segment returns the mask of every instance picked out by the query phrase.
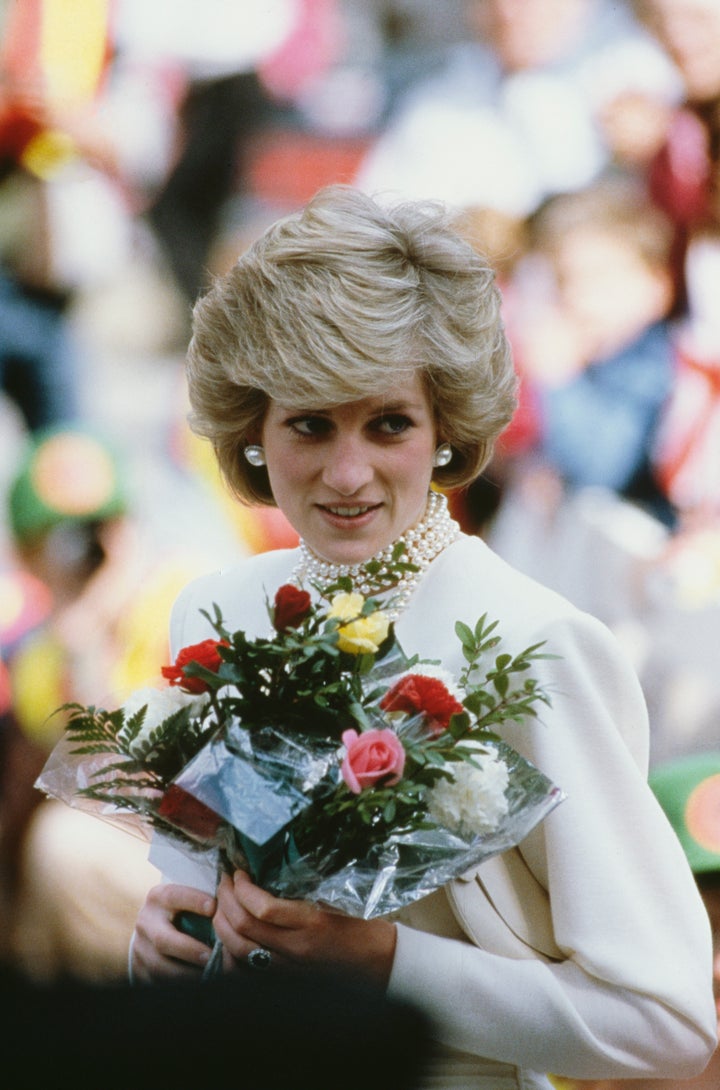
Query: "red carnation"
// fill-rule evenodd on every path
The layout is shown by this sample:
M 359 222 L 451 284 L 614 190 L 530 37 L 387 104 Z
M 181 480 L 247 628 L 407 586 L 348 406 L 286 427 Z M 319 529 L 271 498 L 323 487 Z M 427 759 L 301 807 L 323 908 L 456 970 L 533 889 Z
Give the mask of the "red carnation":
M 158 808 L 158 813 L 173 825 L 182 829 L 200 840 L 212 840 L 218 830 L 221 819 L 213 810 L 178 786 L 173 783 L 163 795 Z
M 425 715 L 429 721 L 429 726 L 433 733 L 440 733 L 448 727 L 452 715 L 460 713 L 464 710 L 463 706 L 439 679 L 421 674 L 407 674 L 391 687 L 380 702 L 380 707 L 386 712 L 400 712 Z
M 285 584 L 279 588 L 275 596 L 274 605 L 273 623 L 278 633 L 290 628 L 295 628 L 299 626 L 309 613 L 311 605 L 311 598 L 308 592 L 300 589 L 291 584 Z
M 228 646 L 227 641 L 217 641 L 213 639 L 207 639 L 197 644 L 191 645 L 184 648 L 179 652 L 173 665 L 162 667 L 161 672 L 163 677 L 169 680 L 170 684 L 182 687 L 186 691 L 190 693 L 199 694 L 207 691 L 208 685 L 202 678 L 186 675 L 185 670 L 190 663 L 195 663 L 208 670 L 216 673 L 223 661 L 217 649 L 221 646 Z

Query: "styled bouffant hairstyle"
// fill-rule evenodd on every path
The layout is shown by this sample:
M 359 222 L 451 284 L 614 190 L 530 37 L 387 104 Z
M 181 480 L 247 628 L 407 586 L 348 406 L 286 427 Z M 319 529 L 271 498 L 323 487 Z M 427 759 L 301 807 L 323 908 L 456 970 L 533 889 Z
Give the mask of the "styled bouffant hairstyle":
M 516 377 L 500 314 L 501 302 L 490 264 L 459 234 L 445 208 L 435 203 L 404 202 L 385 207 L 350 186 L 330 186 L 320 191 L 300 212 L 281 219 L 266 231 L 195 305 L 187 365 L 193 431 L 211 440 L 222 472 L 234 493 L 245 502 L 274 503 L 266 470 L 248 465 L 242 451 L 247 442 L 258 442 L 269 399 L 308 410 L 332 406 L 387 391 L 417 371 L 421 374 L 435 414 L 439 438 L 452 444 L 453 460 L 434 474 L 440 486 L 459 486 L 474 480 L 491 456 L 495 441 L 515 409 Z

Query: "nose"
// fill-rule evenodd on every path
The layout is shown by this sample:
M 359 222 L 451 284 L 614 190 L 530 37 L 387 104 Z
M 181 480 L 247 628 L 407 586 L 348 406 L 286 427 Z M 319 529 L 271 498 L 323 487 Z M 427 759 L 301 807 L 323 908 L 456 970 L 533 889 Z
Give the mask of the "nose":
M 371 454 L 362 438 L 357 436 L 339 436 L 327 452 L 327 456 L 322 475 L 323 483 L 340 495 L 351 496 L 358 492 L 373 479 L 374 471 L 371 461 Z

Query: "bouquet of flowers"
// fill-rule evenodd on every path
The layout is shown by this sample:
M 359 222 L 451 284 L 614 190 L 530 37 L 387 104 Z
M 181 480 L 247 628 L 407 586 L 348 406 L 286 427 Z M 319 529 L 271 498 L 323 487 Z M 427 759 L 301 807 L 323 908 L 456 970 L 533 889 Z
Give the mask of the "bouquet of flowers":
M 227 630 L 217 606 L 207 617 L 217 636 L 181 650 L 173 664 L 163 668 L 167 688 L 140 690 L 116 711 L 70 704 L 66 731 L 36 784 L 48 794 L 168 839 L 187 856 L 210 854 L 218 869 L 246 868 L 258 883 L 278 896 L 313 899 L 365 918 L 390 912 L 426 894 L 486 858 L 518 843 L 562 798 L 562 792 L 494 733 L 499 723 L 537 715 L 537 705 L 551 702 L 530 672 L 533 661 L 543 656 L 540 643 L 516 655 L 500 652 L 497 624 L 483 617 L 473 625 L 455 624 L 466 665 L 457 679 L 446 676 L 437 664 L 407 657 L 377 596 L 362 597 L 345 578 L 328 587 L 315 587 L 317 596 L 290 584 L 281 586 L 268 608 L 273 634 L 255 639 Z M 398 553 L 385 572 L 370 571 L 380 587 L 407 567 Z

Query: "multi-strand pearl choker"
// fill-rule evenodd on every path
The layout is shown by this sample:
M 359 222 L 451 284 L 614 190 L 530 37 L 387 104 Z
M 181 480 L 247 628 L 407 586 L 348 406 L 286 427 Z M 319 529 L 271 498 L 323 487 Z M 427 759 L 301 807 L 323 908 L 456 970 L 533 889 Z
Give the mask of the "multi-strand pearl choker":
M 460 535 L 460 525 L 450 516 L 446 497 L 441 493 L 432 491 L 429 495 L 426 511 L 421 521 L 407 531 L 397 540 L 361 564 L 347 565 L 331 563 L 318 556 L 304 542 L 300 542 L 300 559 L 291 576 L 291 582 L 330 586 L 342 577 L 349 577 L 355 590 L 365 596 L 378 594 L 377 584 L 367 573 L 366 566 L 372 562 L 384 565 L 391 562 L 394 550 L 400 541 L 405 545 L 402 561 L 414 566 L 417 570 L 404 572 L 393 586 L 383 588 L 382 593 L 390 593 L 388 616 L 394 621 L 406 606 L 432 560 Z

